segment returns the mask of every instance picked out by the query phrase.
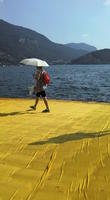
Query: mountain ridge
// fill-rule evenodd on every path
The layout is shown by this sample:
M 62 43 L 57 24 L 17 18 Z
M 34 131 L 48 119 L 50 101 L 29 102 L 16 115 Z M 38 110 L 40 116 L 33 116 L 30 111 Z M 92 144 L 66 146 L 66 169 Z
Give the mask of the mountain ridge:
M 50 63 L 67 63 L 73 58 L 77 58 L 87 53 L 86 51 L 82 50 L 75 50 L 62 44 L 58 44 L 54 42 L 53 42 L 43 35 L 39 33 L 28 28 L 24 28 L 24 27 L 11 24 L 10 23 L 0 19 L 0 63 L 19 63 L 20 60 L 29 57 L 35 57 L 46 60 Z
M 71 43 L 65 44 L 66 46 L 76 49 L 84 50 L 88 52 L 96 51 L 98 49 L 94 46 L 90 45 L 86 43 L 81 42 L 79 43 Z
M 45 36 L 44 35 L 37 32 L 28 28 L 16 25 L 14 25 L 1 19 L 0 20 L 0 63 L 3 64 L 18 64 L 20 60 L 29 57 L 36 57 L 45 60 L 51 64 L 64 64 L 69 62 L 73 59 L 79 58 L 81 56 L 87 54 L 87 51 L 78 49 L 74 49 L 70 47 L 65 46 L 64 44 L 60 44 L 53 42 Z
M 71 64 L 110 64 L 110 49 L 106 48 L 104 49 L 98 50 L 94 52 L 86 54 L 86 55 L 79 57 L 81 58 L 73 59 L 71 62 Z

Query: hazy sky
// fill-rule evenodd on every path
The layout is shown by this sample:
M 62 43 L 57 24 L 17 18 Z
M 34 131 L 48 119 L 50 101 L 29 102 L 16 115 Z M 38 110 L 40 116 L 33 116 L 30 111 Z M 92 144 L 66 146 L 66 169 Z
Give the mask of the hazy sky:
M 0 0 L 0 18 L 5 20 L 11 23 L 29 28 L 30 28 L 44 35 L 54 42 L 61 43 L 66 44 L 64 43 L 77 42 L 85 42 L 89 44 L 93 45 L 100 49 L 105 48 L 110 48 L 110 0 Z

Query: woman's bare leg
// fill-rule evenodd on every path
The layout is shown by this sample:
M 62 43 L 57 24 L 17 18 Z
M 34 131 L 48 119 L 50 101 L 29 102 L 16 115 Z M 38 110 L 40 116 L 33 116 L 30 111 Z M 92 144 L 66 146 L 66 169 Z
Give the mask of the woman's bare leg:
M 38 103 L 39 99 L 39 97 L 36 97 L 35 103 L 34 106 L 30 106 L 30 108 L 33 108 L 31 109 L 36 110 L 36 107 Z
M 36 97 L 35 104 L 34 106 L 36 107 L 39 101 L 39 97 Z
M 49 106 L 47 100 L 47 98 L 45 97 L 43 97 L 43 100 L 45 104 L 47 110 L 48 109 L 49 111 Z

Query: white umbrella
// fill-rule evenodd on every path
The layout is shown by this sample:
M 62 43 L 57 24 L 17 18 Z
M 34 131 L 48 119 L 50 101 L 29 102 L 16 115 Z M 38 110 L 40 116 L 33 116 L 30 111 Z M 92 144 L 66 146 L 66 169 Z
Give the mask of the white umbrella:
M 48 63 L 46 61 L 35 58 L 26 58 L 28 59 L 24 59 L 19 62 L 22 64 L 29 65 L 41 67 L 49 67 Z

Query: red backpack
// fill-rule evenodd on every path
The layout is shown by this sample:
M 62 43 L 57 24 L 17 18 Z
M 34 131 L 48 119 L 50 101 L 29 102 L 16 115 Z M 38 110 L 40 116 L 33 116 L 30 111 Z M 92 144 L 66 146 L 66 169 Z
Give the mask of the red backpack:
M 43 74 L 43 80 L 46 86 L 47 85 L 50 83 L 50 77 L 47 72 L 44 71 Z

